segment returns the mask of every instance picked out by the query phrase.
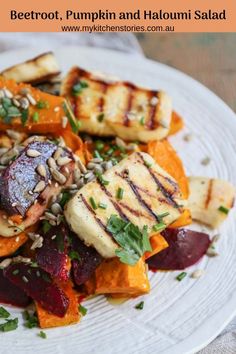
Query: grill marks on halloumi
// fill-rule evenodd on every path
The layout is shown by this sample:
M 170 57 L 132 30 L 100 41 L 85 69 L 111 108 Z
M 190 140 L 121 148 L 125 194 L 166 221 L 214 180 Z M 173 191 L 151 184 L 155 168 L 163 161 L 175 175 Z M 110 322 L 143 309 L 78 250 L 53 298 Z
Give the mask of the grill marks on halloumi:
M 104 179 L 110 182 L 108 185 L 104 185 L 99 181 L 93 181 L 84 186 L 68 203 L 65 210 L 65 216 L 73 231 L 86 243 L 94 246 L 101 255 L 108 258 L 115 256 L 115 251 L 118 246 L 107 229 L 106 225 L 111 215 L 117 215 L 124 220 L 133 223 L 142 229 L 144 225 L 148 225 L 148 233 L 153 234 L 152 227 L 160 221 L 159 215 L 165 212 L 170 214 L 164 218 L 165 225 L 169 225 L 179 217 L 183 210 L 178 203 L 182 204 L 181 195 L 177 184 L 165 171 L 160 168 L 148 154 L 142 153 L 134 153 L 109 170 L 104 175 Z M 98 208 L 94 210 L 91 205 L 90 200 L 91 196 L 95 201 L 98 206 L 100 202 L 107 205 L 106 210 Z M 117 192 L 118 188 L 122 188 L 124 192 L 123 197 L 120 201 L 117 197 Z M 148 167 L 150 163 L 152 167 Z
M 82 122 L 81 131 L 96 135 L 105 136 L 118 136 L 125 140 L 139 140 L 145 142 L 156 139 L 161 139 L 167 136 L 170 126 L 172 107 L 170 98 L 166 93 L 142 88 L 128 82 L 116 81 L 109 82 L 101 79 L 86 71 L 77 67 L 73 67 L 70 71 L 62 84 L 61 94 L 70 100 L 76 117 Z M 83 88 L 77 97 L 72 94 L 73 86 L 84 81 L 87 83 L 89 87 Z M 103 119 L 99 120 L 99 115 L 103 114 Z

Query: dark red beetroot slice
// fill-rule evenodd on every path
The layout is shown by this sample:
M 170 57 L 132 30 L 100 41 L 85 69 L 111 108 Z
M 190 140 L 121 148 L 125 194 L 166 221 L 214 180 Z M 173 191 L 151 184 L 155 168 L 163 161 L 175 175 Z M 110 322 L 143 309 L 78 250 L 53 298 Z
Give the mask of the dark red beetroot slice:
M 43 246 L 40 248 L 36 249 L 36 260 L 39 266 L 40 267 L 50 274 L 53 278 L 57 278 L 64 281 L 68 280 L 69 276 L 69 258 L 67 254 L 68 248 L 68 230 L 64 224 L 60 224 L 59 226 L 52 226 L 44 235 L 42 229 L 40 233 L 44 237 Z
M 40 303 L 43 308 L 48 311 L 60 317 L 64 316 L 68 308 L 69 304 L 69 299 L 61 289 L 56 285 L 52 283 L 52 280 L 48 274 L 40 268 L 31 266 L 23 263 L 17 263 L 11 265 L 4 270 L 4 275 L 15 285 L 24 291 L 29 296 L 34 300 Z
M 3 274 L 3 270 L 0 270 L 0 303 L 10 304 L 11 305 L 19 307 L 25 307 L 30 303 L 30 299 L 26 294 L 26 293 L 9 281 Z
M 44 141 L 35 141 L 28 144 L 27 146 L 11 164 L 5 169 L 0 177 L 0 195 L 2 208 L 10 215 L 16 214 L 20 214 L 24 217 L 27 211 L 34 202 L 39 197 L 40 193 L 32 193 L 37 183 L 43 180 L 47 187 L 48 183 L 48 180 L 52 178 L 47 164 L 48 157 L 51 157 L 57 148 L 56 144 Z M 46 170 L 46 178 L 42 177 L 37 173 L 36 169 L 38 165 L 43 165 Z M 26 154 L 29 149 L 38 151 L 41 156 L 34 157 L 30 157 Z M 62 156 L 69 155 L 71 158 L 71 154 L 65 149 Z
M 207 234 L 190 230 L 182 229 L 167 229 L 161 233 L 165 238 L 169 245 L 169 247 L 157 254 L 147 260 L 150 269 L 157 270 L 181 270 L 194 264 L 205 254 L 210 244 L 210 240 Z
M 98 266 L 102 261 L 103 258 L 101 256 L 93 247 L 89 247 L 84 244 L 75 234 L 72 234 L 71 249 L 72 255 L 74 250 L 79 256 L 79 260 L 73 260 L 72 263 L 72 267 L 74 279 L 75 283 L 78 285 L 84 284 L 93 274 Z

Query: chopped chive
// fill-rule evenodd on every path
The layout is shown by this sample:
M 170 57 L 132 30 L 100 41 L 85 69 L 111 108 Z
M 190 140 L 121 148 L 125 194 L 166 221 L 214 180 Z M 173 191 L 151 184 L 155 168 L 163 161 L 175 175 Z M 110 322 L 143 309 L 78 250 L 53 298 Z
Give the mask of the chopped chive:
M 117 191 L 117 195 L 116 196 L 118 200 L 119 198 L 119 200 L 123 199 L 124 191 L 123 189 L 119 187 Z
M 81 122 L 75 119 L 72 113 L 69 105 L 68 102 L 64 102 L 63 105 L 63 109 L 65 113 L 67 118 L 68 118 L 69 123 L 73 132 L 73 133 L 78 134 L 79 129 L 81 125 Z
M 142 301 L 136 305 L 135 308 L 135 309 L 142 310 L 144 307 L 144 301 Z
M 43 101 L 41 100 L 36 103 L 36 108 L 40 109 L 49 108 L 49 104 L 48 101 Z
M 103 203 L 100 203 L 99 202 L 98 207 L 102 209 L 106 209 L 107 207 L 107 205 Z
M 81 316 L 85 316 L 87 313 L 87 309 L 83 306 L 80 304 L 79 305 L 79 312 L 83 315 Z
M 76 84 L 74 85 L 72 89 L 72 93 L 74 96 L 78 96 L 82 93 L 83 89 L 88 88 L 89 86 L 87 82 L 83 80 L 81 80 Z
M 7 318 L 11 315 L 10 314 L 5 308 L 1 306 L 0 309 L 0 318 Z
M 142 116 L 139 122 L 140 122 L 140 125 L 144 125 L 145 123 L 145 118 L 146 117 Z
M 24 326 L 30 329 L 37 327 L 38 327 L 38 319 L 36 313 L 30 314 L 26 309 L 23 314 L 23 316 L 25 320 Z
M 104 119 L 104 113 L 100 113 L 97 117 L 98 122 L 102 122 Z
M 99 151 L 103 150 L 104 146 L 104 143 L 102 141 L 98 140 L 99 141 L 96 141 L 95 145 L 97 150 Z
M 97 205 L 93 197 L 89 197 L 91 198 L 89 200 L 91 205 L 94 210 L 97 209 Z
M 95 174 L 101 184 L 104 185 L 104 186 L 109 184 L 109 181 L 105 180 L 102 174 L 98 172 L 95 173 Z
M 113 154 L 114 150 L 114 149 L 115 148 L 111 147 L 107 150 L 106 154 L 109 156 L 111 156 Z
M 18 325 L 18 318 L 14 318 L 16 319 L 6 319 L 6 322 L 2 324 L 0 324 L 0 331 L 5 332 L 7 332 L 17 329 Z
M 37 123 L 39 120 L 39 113 L 38 112 L 34 112 L 32 118 L 33 122 Z
M 223 206 L 220 206 L 218 209 L 219 211 L 227 215 L 229 213 L 229 209 Z
M 19 269 L 15 269 L 12 273 L 13 275 L 17 275 L 19 273 Z
M 182 279 L 186 277 L 187 273 L 185 272 L 183 272 L 179 274 L 176 278 L 176 280 L 181 281 L 182 281 Z
M 46 333 L 44 331 L 40 331 L 38 335 L 40 337 L 43 339 L 46 339 L 47 337 Z
M 80 261 L 81 259 L 78 252 L 73 250 L 72 249 L 69 253 L 69 256 L 71 260 L 76 260 Z
M 97 151 L 99 150 L 95 150 L 94 153 L 94 157 L 99 158 L 101 158 L 102 160 L 102 158 L 99 152 Z
M 158 232 L 162 231 L 164 228 L 165 230 L 166 224 L 162 222 L 159 223 L 154 225 L 152 229 L 154 230 L 152 231 Z
M 28 119 L 28 109 L 24 109 L 21 113 L 21 121 L 23 126 L 25 126 Z

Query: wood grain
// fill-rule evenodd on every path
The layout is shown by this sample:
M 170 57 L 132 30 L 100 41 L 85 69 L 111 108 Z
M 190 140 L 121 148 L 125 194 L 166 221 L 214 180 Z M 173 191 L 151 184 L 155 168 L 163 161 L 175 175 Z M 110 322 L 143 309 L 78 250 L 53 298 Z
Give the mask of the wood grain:
M 150 58 L 174 67 L 188 74 L 198 80 L 209 88 L 219 96 L 236 112 L 236 33 L 174 33 L 172 34 L 138 34 L 136 35 L 144 51 L 146 56 Z

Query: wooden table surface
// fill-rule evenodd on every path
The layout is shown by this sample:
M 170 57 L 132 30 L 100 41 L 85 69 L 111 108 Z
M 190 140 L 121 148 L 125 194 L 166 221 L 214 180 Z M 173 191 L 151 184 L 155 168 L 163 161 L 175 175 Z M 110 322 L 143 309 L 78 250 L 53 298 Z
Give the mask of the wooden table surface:
M 188 74 L 202 83 L 218 95 L 236 112 L 236 33 L 202 33 L 198 34 L 192 33 L 174 33 L 172 34 L 137 34 L 137 37 L 147 57 L 174 67 Z

